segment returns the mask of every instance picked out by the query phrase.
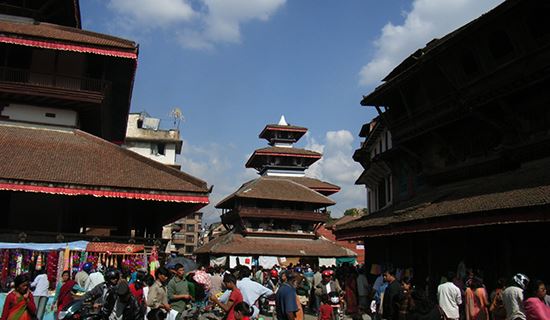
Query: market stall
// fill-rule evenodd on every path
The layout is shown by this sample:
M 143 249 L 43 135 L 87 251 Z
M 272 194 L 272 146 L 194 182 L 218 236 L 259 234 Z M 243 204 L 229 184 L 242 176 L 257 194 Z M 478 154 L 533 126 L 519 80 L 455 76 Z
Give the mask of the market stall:
M 51 320 L 55 318 L 52 306 L 54 298 L 56 285 L 64 270 L 70 270 L 72 275 L 81 270 L 84 264 L 88 262 L 92 263 L 94 269 L 104 269 L 111 267 L 127 270 L 131 273 L 141 268 L 146 268 L 153 272 L 159 266 L 157 249 L 154 247 L 148 254 L 143 245 L 133 244 L 125 244 L 109 242 L 99 242 L 78 241 L 65 243 L 0 243 L 0 310 L 2 310 L 7 293 L 11 290 L 13 279 L 18 275 L 27 273 L 32 279 L 37 270 L 45 270 L 50 284 L 50 294 L 47 305 L 44 319 Z

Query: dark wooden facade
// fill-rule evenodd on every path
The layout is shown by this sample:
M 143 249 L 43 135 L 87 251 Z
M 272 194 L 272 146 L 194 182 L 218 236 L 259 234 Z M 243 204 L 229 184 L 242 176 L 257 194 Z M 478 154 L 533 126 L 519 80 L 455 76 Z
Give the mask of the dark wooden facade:
M 460 260 L 464 260 L 468 266 L 485 270 L 491 279 L 521 271 L 537 276 L 548 276 L 540 266 L 549 264 L 548 255 L 541 258 L 525 253 L 532 243 L 542 253 L 540 242 L 545 242 L 550 225 L 549 175 L 545 173 L 550 154 L 550 92 L 546 89 L 550 84 L 550 23 L 543 17 L 550 13 L 550 5 L 546 2 L 508 0 L 486 14 L 440 39 L 435 39 L 403 61 L 385 78 L 383 83 L 361 101 L 362 105 L 376 108 L 379 114 L 377 121 L 391 132 L 392 148 L 373 157 L 368 134 L 376 134 L 365 125 L 361 131 L 366 141 L 353 157 L 366 168 L 358 184 L 374 184 L 377 172 L 391 177 L 391 202 L 356 223 L 339 227 L 336 232 L 339 239 L 365 239 L 367 264 L 390 262 L 403 267 L 413 267 L 422 275 L 436 276 L 455 269 Z

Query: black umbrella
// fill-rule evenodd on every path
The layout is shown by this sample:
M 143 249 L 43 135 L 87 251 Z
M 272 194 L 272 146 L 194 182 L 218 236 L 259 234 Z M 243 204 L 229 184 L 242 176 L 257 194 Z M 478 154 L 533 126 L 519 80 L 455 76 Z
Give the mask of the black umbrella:
M 177 263 L 182 264 L 185 270 L 185 272 L 188 272 L 193 271 L 197 269 L 197 264 L 193 260 L 183 257 L 175 257 L 171 258 L 167 261 L 166 266 L 168 268 L 173 268 Z

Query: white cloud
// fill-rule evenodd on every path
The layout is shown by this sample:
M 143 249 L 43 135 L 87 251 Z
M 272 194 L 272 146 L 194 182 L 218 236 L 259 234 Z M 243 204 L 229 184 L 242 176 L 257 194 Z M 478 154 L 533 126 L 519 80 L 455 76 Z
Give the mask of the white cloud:
M 137 27 L 144 28 L 163 27 L 172 24 L 184 21 L 188 21 L 194 17 L 196 13 L 186 0 L 157 0 L 153 1 L 147 0 L 111 0 L 108 5 L 109 8 L 124 16 L 125 22 Z
M 255 20 L 260 21 L 266 21 L 285 4 L 286 0 L 197 0 L 193 2 L 194 6 L 190 5 L 190 0 L 111 0 L 107 6 L 116 13 L 121 27 L 139 33 L 146 33 L 156 28 L 163 28 L 172 33 L 167 36 L 175 39 L 186 48 L 204 50 L 209 50 L 214 48 L 217 43 L 241 43 L 241 27 L 244 23 Z
M 267 21 L 271 15 L 279 9 L 287 0 L 256 0 L 252 1 L 248 0 L 204 0 L 208 8 L 208 13 L 205 18 L 206 28 L 204 34 L 206 38 L 212 41 L 231 42 L 235 43 L 240 42 L 240 25 L 248 21 L 253 20 Z
M 347 130 L 340 130 L 326 132 L 324 145 L 317 142 L 314 138 L 309 135 L 306 136 L 307 143 L 306 148 L 312 150 L 323 153 L 323 158 L 312 165 L 306 172 L 307 176 L 314 177 L 340 186 L 342 191 L 330 197 L 338 203 L 328 209 L 333 212 L 332 216 L 337 217 L 341 216 L 346 209 L 358 207 L 359 208 L 366 207 L 365 187 L 354 185 L 355 180 L 358 178 L 362 171 L 361 166 L 352 159 L 354 136 Z
M 434 38 L 440 38 L 457 28 L 474 19 L 497 5 L 503 0 L 488 0 L 484 1 L 472 0 L 415 0 L 412 5 L 412 10 L 405 13 L 405 21 L 400 25 L 395 25 L 390 22 L 383 27 L 379 38 L 374 41 L 375 52 L 373 58 L 359 72 L 360 84 L 366 86 L 379 83 L 392 69 L 408 56 Z

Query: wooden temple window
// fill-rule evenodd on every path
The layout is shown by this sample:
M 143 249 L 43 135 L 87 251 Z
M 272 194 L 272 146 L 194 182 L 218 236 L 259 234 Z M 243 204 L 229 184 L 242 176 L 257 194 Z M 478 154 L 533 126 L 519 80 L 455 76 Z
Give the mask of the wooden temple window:
M 466 76 L 473 76 L 479 74 L 480 70 L 480 67 L 474 55 L 470 51 L 466 51 L 464 52 L 463 52 L 460 58 L 460 64 Z
M 550 21 L 548 18 L 548 10 L 550 10 L 550 4 L 541 1 L 537 3 L 538 6 L 542 6 L 544 8 L 533 8 L 532 10 L 526 17 L 525 23 L 526 23 L 530 33 L 536 39 L 542 38 L 548 36 L 550 33 Z
M 497 60 L 501 60 L 509 56 L 514 53 L 514 48 L 510 39 L 506 32 L 503 30 L 499 30 L 494 32 L 489 36 L 488 41 L 489 49 L 493 57 Z

